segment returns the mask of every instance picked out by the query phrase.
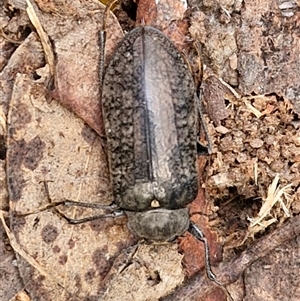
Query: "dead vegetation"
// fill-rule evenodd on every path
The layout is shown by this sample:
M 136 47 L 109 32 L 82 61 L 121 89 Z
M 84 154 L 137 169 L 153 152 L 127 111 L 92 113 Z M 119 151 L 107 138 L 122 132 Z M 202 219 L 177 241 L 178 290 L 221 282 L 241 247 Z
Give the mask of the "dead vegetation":
M 203 248 L 189 234 L 179 240 L 180 255 L 175 244 L 162 246 L 142 245 L 132 257 L 123 252 L 136 242 L 128 230 L 124 219 L 98 221 L 76 226 L 69 225 L 51 210 L 21 218 L 13 213 L 34 210 L 48 202 L 43 183 L 48 180 L 51 197 L 56 201 L 68 199 L 109 204 L 111 200 L 108 169 L 105 154 L 105 145 L 99 136 L 103 135 L 99 98 L 101 87 L 98 78 L 99 57 L 98 32 L 102 27 L 103 6 L 96 1 L 22 1 L 8 0 L 1 3 L 0 16 L 0 109 L 1 208 L 9 217 L 8 241 L 1 230 L 1 258 L 3 275 L 8 275 L 1 284 L 0 300 L 30 300 L 23 289 L 27 291 L 33 300 L 98 300 L 101 295 L 101 300 L 156 300 L 172 292 L 175 287 L 184 283 L 185 276 L 194 277 L 181 289 L 163 300 L 197 300 L 209 292 L 208 300 L 226 300 L 222 291 L 214 291 L 214 287 L 203 279 Z M 190 207 L 192 218 L 203 230 L 210 244 L 213 264 L 224 261 L 215 268 L 218 277 L 226 284 L 236 283 L 229 287 L 235 300 L 299 300 L 298 251 L 298 218 L 300 203 L 299 59 L 299 7 L 294 2 L 270 1 L 191 1 L 186 8 L 183 1 L 162 1 L 156 6 L 154 2 L 139 0 L 136 18 L 137 24 L 149 24 L 158 28 L 168 35 L 189 61 L 196 79 L 203 77 L 202 93 L 214 149 L 211 158 L 199 158 L 200 180 L 204 189 Z M 108 21 L 107 58 L 123 34 L 117 18 L 111 16 Z M 126 5 L 117 7 L 119 18 L 129 31 L 135 22 L 127 16 Z M 80 209 L 62 208 L 66 214 L 80 216 L 91 214 Z M 205 67 L 202 75 L 198 63 L 199 53 Z M 288 274 L 293 274 L 293 281 L 289 280 Z M 14 260 L 12 249 L 17 253 Z

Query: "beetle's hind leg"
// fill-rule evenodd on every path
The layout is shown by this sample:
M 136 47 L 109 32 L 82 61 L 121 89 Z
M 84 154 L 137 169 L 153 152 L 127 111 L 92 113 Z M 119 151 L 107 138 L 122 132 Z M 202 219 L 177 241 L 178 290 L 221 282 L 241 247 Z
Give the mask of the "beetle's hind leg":
M 38 208 L 35 210 L 24 213 L 16 213 L 17 216 L 26 216 L 39 213 L 43 211 L 53 209 L 55 213 L 56 213 L 67 221 L 71 224 L 78 224 L 87 222 L 103 218 L 119 217 L 124 216 L 123 211 L 119 209 L 119 207 L 114 204 L 107 205 L 103 205 L 98 203 L 87 203 L 69 200 L 65 200 L 57 202 L 53 202 L 50 196 L 48 186 L 46 181 L 43 181 L 45 189 L 48 202 L 45 206 Z M 63 213 L 57 208 L 59 206 L 77 206 L 81 207 L 90 208 L 100 209 L 106 212 L 106 213 L 79 219 L 70 218 Z

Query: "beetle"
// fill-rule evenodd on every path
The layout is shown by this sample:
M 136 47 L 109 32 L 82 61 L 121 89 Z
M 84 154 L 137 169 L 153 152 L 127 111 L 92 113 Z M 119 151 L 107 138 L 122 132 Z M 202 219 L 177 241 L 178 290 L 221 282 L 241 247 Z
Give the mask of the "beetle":
M 196 95 L 194 82 L 185 60 L 170 40 L 158 30 L 150 26 L 136 27 L 127 34 L 117 47 L 105 72 L 103 83 L 102 98 L 102 107 L 107 141 L 109 166 L 114 199 L 117 205 L 127 213 L 129 229 L 138 236 L 151 240 L 170 240 L 180 235 L 189 228 L 189 215 L 185 205 L 194 200 L 198 192 L 197 159 L 197 145 L 196 141 L 198 118 Z
M 137 236 L 152 241 L 169 241 L 182 234 L 187 230 L 204 243 L 206 273 L 208 277 L 225 291 L 231 301 L 232 298 L 226 289 L 216 278 L 210 267 L 208 242 L 202 232 L 189 218 L 189 210 L 185 206 L 196 198 L 198 191 L 198 181 L 197 158 L 199 150 L 203 151 L 205 147 L 196 143 L 196 137 L 198 133 L 200 122 L 204 129 L 208 143 L 207 151 L 209 154 L 209 140 L 194 82 L 186 61 L 174 45 L 162 32 L 150 26 L 142 26 L 134 29 L 128 33 L 118 45 L 105 71 L 102 88 L 102 110 L 107 140 L 108 160 L 114 201 L 119 209 L 123 210 L 128 219 L 128 228 Z
M 205 268 L 207 277 L 221 288 L 231 301 L 233 299 L 228 291 L 217 279 L 211 269 L 209 255 L 209 245 L 203 233 L 189 218 L 188 210 L 185 206 L 196 198 L 198 191 L 197 157 L 199 153 L 211 154 L 211 143 L 202 112 L 194 81 L 186 61 L 172 42 L 159 30 L 150 26 L 140 26 L 129 32 L 117 46 L 104 73 L 104 56 L 106 16 L 115 0 L 112 0 L 106 7 L 103 17 L 103 30 L 100 34 L 101 56 L 99 77 L 102 82 L 102 113 L 107 141 L 108 159 L 114 202 L 127 216 L 129 230 L 139 237 L 154 241 L 169 241 L 182 234 L 187 230 L 205 245 Z M 195 141 L 200 129 L 200 123 L 207 141 L 207 147 Z

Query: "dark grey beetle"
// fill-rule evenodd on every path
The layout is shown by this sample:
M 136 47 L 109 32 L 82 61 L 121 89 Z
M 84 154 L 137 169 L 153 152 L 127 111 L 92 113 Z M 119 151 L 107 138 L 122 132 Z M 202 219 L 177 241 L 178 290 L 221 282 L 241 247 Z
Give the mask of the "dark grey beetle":
M 146 26 L 136 28 L 127 34 L 118 46 L 105 72 L 102 95 L 102 104 L 108 149 L 108 158 L 110 169 L 114 200 L 119 207 L 124 210 L 128 218 L 128 225 L 131 231 L 140 237 L 152 240 L 170 240 L 186 231 L 190 225 L 188 209 L 183 207 L 194 200 L 198 191 L 197 168 L 197 145 L 196 141 L 198 120 L 197 103 L 194 82 L 187 65 L 183 57 L 169 39 L 158 30 L 152 27 Z
M 152 27 L 146 26 L 136 28 L 129 32 L 117 47 L 105 72 L 102 94 L 102 108 L 107 140 L 109 166 L 114 200 L 119 209 L 123 210 L 128 218 L 128 226 L 133 233 L 142 238 L 157 241 L 166 241 L 171 240 L 188 230 L 198 239 L 204 243 L 206 271 L 208 278 L 220 286 L 226 293 L 231 301 L 233 300 L 227 290 L 216 278 L 210 267 L 209 250 L 207 241 L 200 229 L 189 220 L 188 209 L 184 207 L 196 198 L 198 190 L 197 161 L 198 150 L 196 141 L 200 123 L 205 127 L 192 76 L 184 59 L 169 39 L 158 30 Z

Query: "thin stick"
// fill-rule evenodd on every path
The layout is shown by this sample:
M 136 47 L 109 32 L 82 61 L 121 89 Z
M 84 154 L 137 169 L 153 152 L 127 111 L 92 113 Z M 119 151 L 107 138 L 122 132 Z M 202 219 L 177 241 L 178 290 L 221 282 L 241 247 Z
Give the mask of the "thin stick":
M 43 28 L 36 12 L 36 10 L 30 0 L 26 0 L 27 6 L 26 11 L 31 22 L 37 31 L 38 34 L 41 40 L 42 45 L 45 53 L 45 58 L 49 66 L 49 69 L 52 77 L 55 73 L 55 61 L 54 54 L 53 52 L 51 43 L 49 38 Z

